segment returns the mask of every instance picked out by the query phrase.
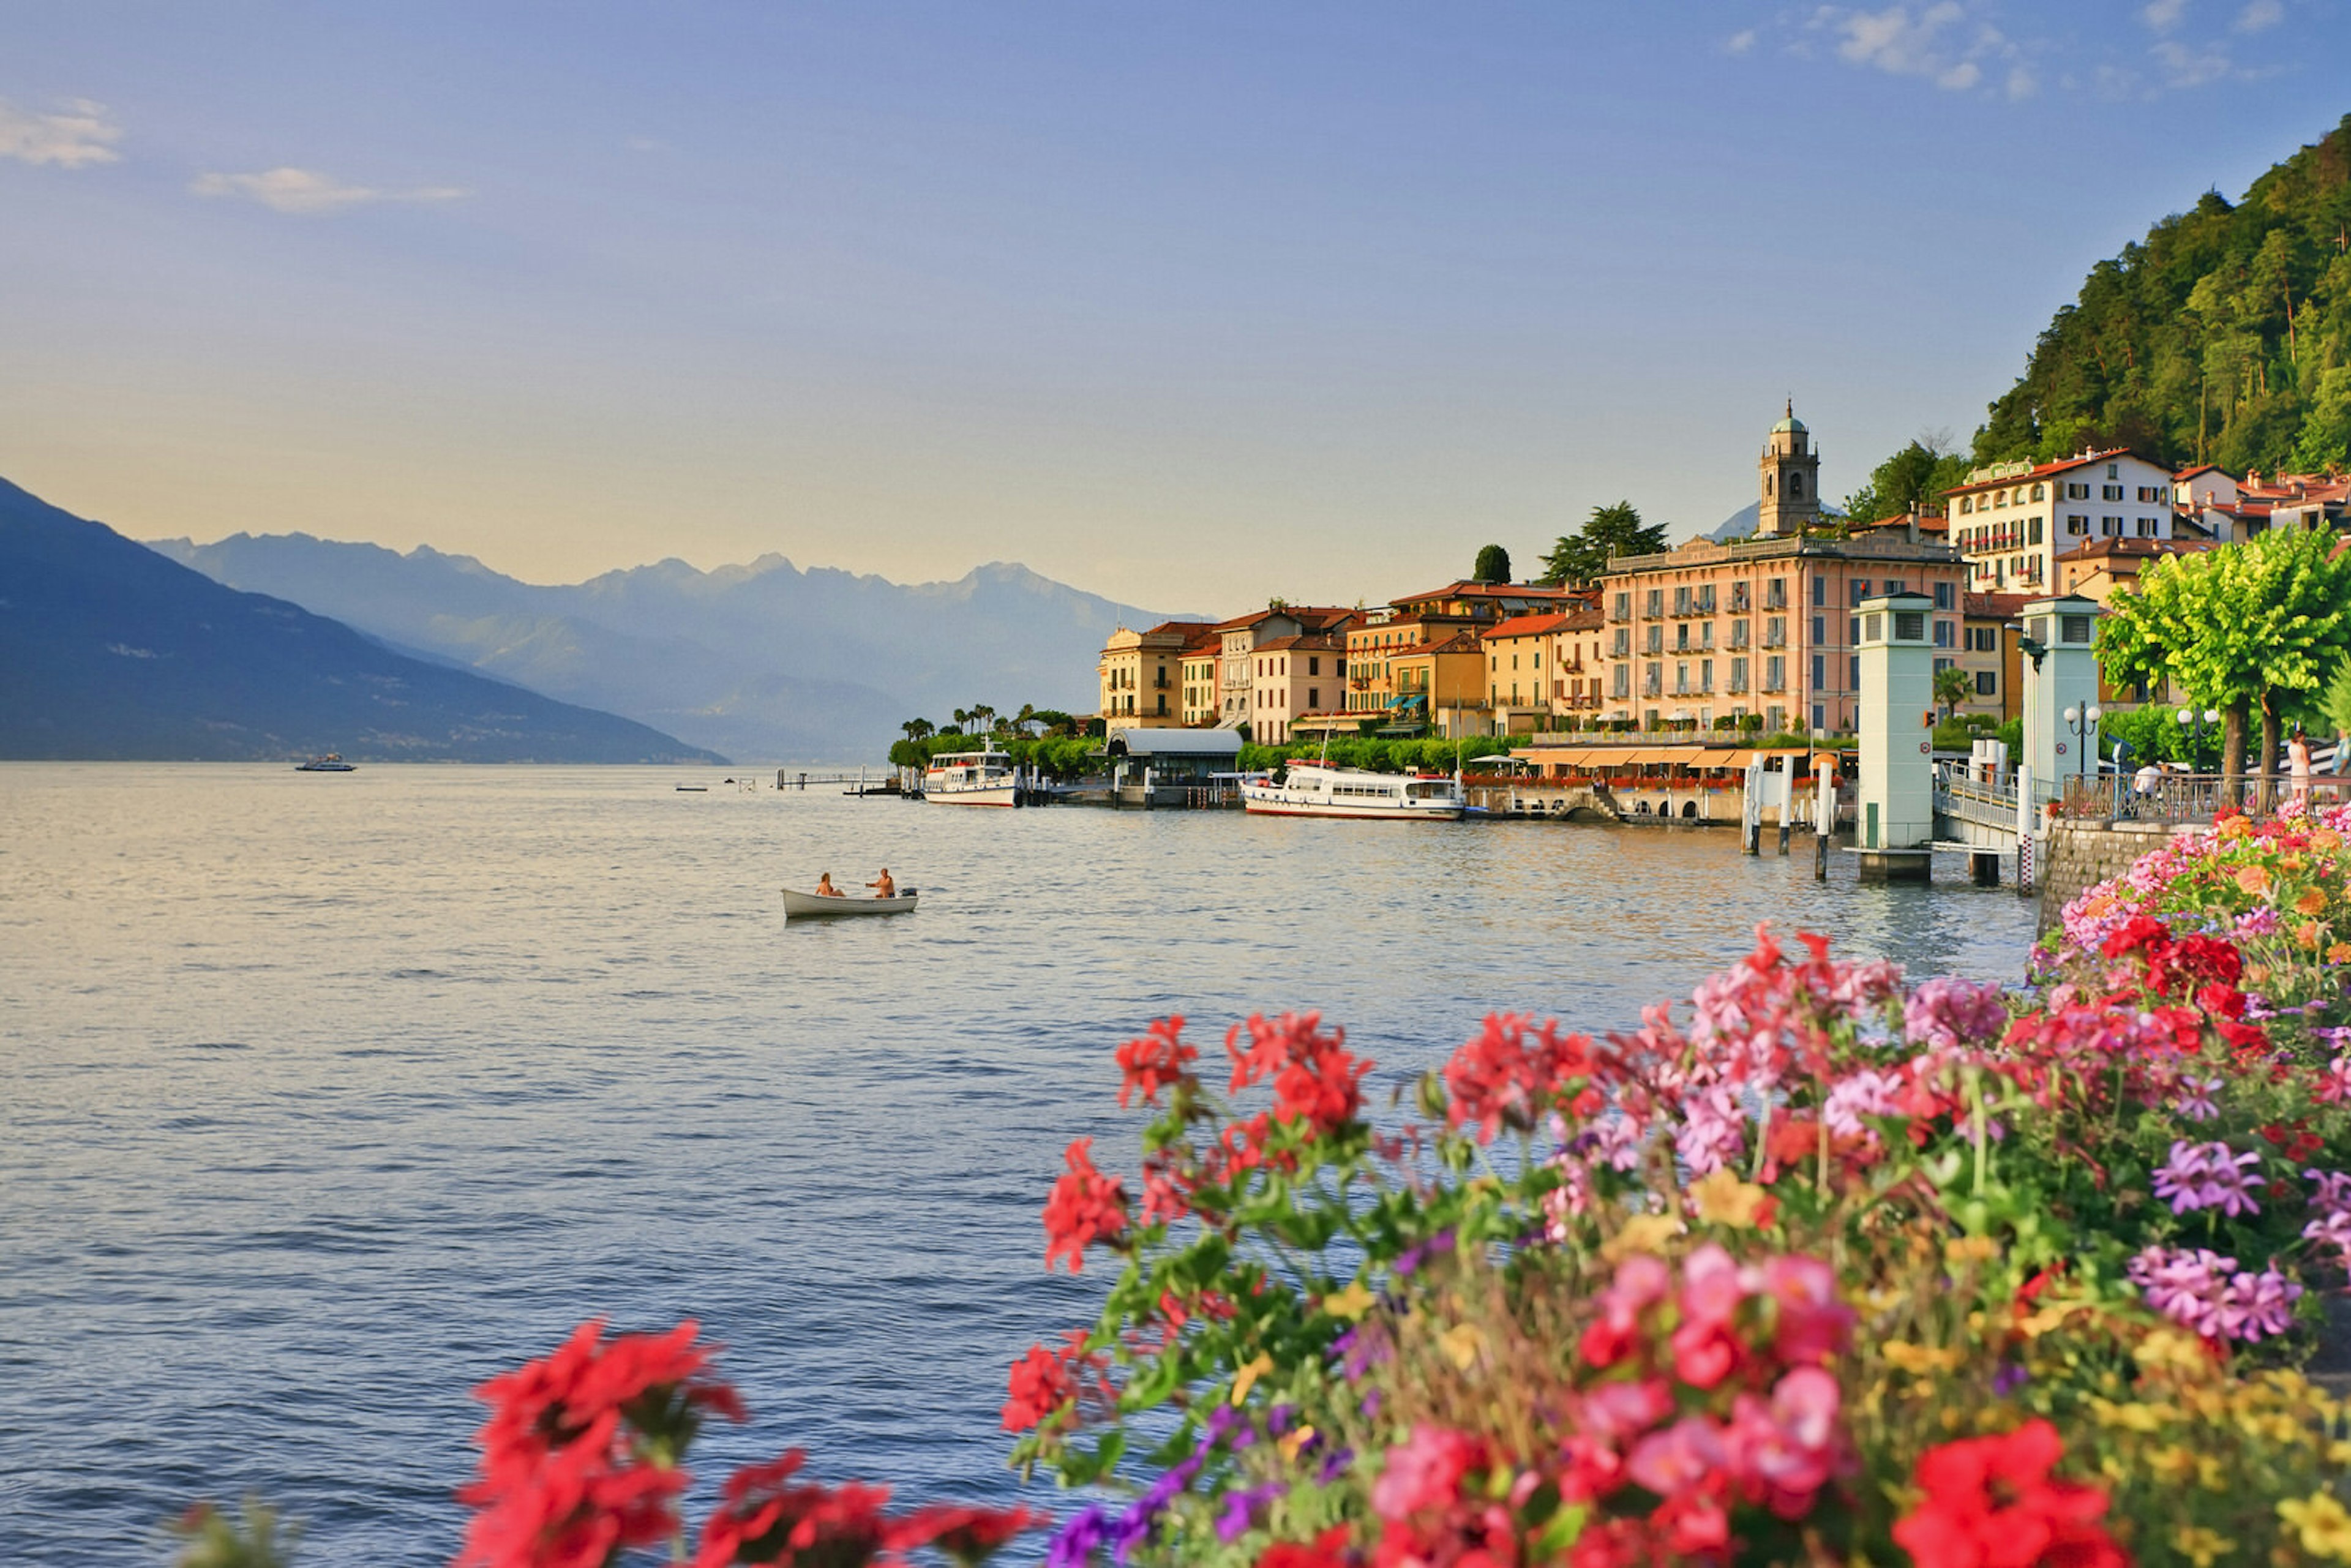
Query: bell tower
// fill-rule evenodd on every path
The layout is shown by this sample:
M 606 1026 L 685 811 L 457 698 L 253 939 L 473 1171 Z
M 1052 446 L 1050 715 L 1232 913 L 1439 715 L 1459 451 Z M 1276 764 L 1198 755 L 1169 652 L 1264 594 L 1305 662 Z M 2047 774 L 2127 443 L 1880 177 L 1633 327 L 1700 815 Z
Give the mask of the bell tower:
M 1760 460 L 1761 487 L 1758 537 L 1778 537 L 1799 534 L 1821 521 L 1818 479 L 1819 455 L 1812 446 L 1806 426 L 1793 416 L 1791 398 L 1783 419 L 1773 426 Z

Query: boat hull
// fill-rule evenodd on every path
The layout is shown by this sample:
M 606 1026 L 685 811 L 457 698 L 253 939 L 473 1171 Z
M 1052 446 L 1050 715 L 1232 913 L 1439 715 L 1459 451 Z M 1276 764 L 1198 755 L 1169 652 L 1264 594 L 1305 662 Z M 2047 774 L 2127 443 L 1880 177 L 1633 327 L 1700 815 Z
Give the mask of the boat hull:
M 1016 786 L 1008 781 L 1003 784 L 958 789 L 952 787 L 927 787 L 924 798 L 930 803 L 951 805 L 1012 807 L 1017 804 Z
M 1244 795 L 1244 811 L 1252 814 L 1399 821 L 1458 821 L 1462 816 L 1464 808 L 1458 806 L 1375 806 L 1318 802 L 1308 800 L 1287 800 L 1278 798 L 1257 798 Z
M 787 888 L 782 890 L 786 919 L 886 915 L 914 912 L 918 896 L 914 891 L 888 899 L 819 895 Z

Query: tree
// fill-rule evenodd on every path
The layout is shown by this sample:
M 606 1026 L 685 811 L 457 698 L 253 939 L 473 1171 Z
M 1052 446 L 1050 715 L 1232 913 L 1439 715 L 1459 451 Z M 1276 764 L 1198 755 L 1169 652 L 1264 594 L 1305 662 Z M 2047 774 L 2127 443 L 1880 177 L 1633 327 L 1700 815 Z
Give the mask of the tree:
M 918 742 L 935 733 L 935 727 L 926 718 L 917 717 L 903 723 L 902 728 L 909 741 Z
M 1596 507 L 1575 536 L 1562 536 L 1544 559 L 1542 582 L 1552 585 L 1590 583 L 1601 576 L 1611 556 L 1634 556 L 1660 553 L 1667 547 L 1663 525 L 1646 525 L 1630 501 L 1620 501 L 1612 505 Z
M 1950 439 L 1947 432 L 1926 432 L 1878 465 L 1860 490 L 1848 497 L 1844 506 L 1850 522 L 1859 524 L 1901 516 L 1915 507 L 1923 510 L 1938 503 L 1943 492 L 1963 482 L 1970 465 L 1964 456 L 1950 450 Z
M 1471 577 L 1473 580 L 1483 583 L 1509 583 L 1513 580 L 1510 559 L 1507 549 L 1499 544 L 1489 544 L 1480 549 L 1477 555 Z
M 2136 591 L 2116 595 L 2097 637 L 2098 656 L 2108 680 L 2172 681 L 2198 706 L 2223 711 L 2222 765 L 2224 799 L 2241 801 L 2249 718 L 2261 716 L 2260 776 L 2264 799 L 2275 772 L 2281 723 L 2289 711 L 2306 711 L 2351 649 L 2351 543 L 2330 534 L 2288 528 L 2265 532 L 2248 543 L 2156 561 L 2142 575 Z
M 1947 720 L 1967 700 L 1971 692 L 1972 683 L 1969 673 L 1955 664 L 1934 673 L 1932 689 L 1935 699 L 1943 708 Z

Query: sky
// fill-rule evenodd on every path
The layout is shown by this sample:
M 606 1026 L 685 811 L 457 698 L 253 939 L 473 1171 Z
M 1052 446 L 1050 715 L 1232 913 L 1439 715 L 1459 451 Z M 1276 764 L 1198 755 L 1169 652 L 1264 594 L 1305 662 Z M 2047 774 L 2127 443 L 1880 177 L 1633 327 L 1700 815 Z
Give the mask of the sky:
M 1002 559 L 1146 609 L 1225 615 L 1263 601 L 1376 602 L 1466 574 L 1480 544 L 1504 544 L 1522 572 L 1596 506 L 1625 498 L 1681 537 L 1754 499 L 1756 455 L 1789 397 L 1817 437 L 1832 497 L 1922 431 L 1965 440 L 2090 266 L 2214 187 L 2229 196 L 2350 110 L 2351 0 L 2143 0 L 2135 4 L 1344 3 L 859 0 L 855 4 L 0 0 L 0 476 L 140 539 L 291 531 L 467 554 L 531 582 L 569 581 L 673 556 L 705 569 L 762 556 L 927 581 Z

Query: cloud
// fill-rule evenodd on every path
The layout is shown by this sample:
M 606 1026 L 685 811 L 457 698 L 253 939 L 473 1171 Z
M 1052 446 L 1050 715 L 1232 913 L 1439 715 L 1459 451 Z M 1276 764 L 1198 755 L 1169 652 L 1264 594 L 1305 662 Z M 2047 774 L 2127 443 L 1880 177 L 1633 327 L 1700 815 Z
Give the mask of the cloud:
M 1756 28 L 1748 28 L 1730 36 L 1721 46 L 1724 52 L 1735 56 L 1747 54 L 1753 48 L 1758 37 Z
M 2139 12 L 2139 18 L 2144 25 L 2158 34 L 2168 33 L 2179 25 L 2186 11 L 2187 0 L 2152 0 Z
M 54 164 L 69 169 L 120 161 L 120 154 L 111 146 L 124 134 L 102 105 L 84 99 L 68 100 L 63 113 L 39 114 L 18 110 L 0 99 L 0 156 L 36 165 Z
M 304 214 L 328 214 L 381 202 L 429 203 L 459 200 L 471 193 L 457 187 L 422 187 L 395 191 L 343 183 L 321 172 L 287 166 L 256 173 L 204 173 L 191 183 L 190 190 L 198 195 L 235 197 L 251 200 L 280 213 Z
M 2167 86 L 2179 89 L 2191 89 L 2242 75 L 2226 50 L 2216 45 L 2191 47 L 2176 40 L 2164 40 L 2155 45 L 2152 53 L 2164 68 Z
M 1987 68 L 2011 68 L 2000 75 L 2004 89 L 2011 98 L 2029 97 L 2037 88 L 2037 79 L 2022 62 L 2024 51 L 1997 27 L 1970 15 L 1970 7 L 1955 0 L 1941 0 L 1917 9 L 1902 3 L 1876 11 L 1821 5 L 1813 14 L 1808 27 L 1832 35 L 1838 57 L 1849 64 L 1890 74 L 1922 78 L 1949 91 L 1969 91 L 1987 82 Z
M 2262 31 L 2281 22 L 2285 15 L 2282 0 L 2250 0 L 2234 25 L 2237 31 L 2247 33 Z

